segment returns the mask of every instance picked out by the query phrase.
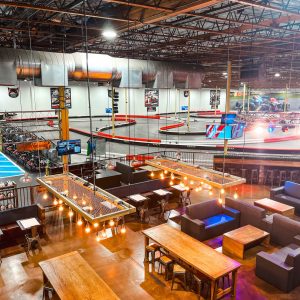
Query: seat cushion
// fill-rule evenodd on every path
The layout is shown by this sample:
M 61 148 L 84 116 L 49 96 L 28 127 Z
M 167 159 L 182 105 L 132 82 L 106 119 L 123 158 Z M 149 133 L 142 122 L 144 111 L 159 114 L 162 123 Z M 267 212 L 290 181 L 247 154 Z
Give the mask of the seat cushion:
M 291 244 L 287 246 L 282 248 L 279 250 L 271 254 L 270 255 L 278 260 L 278 261 L 285 262 L 287 256 L 290 255 L 296 255 L 300 254 L 300 247 L 297 245 L 295 244 Z
M 205 226 L 206 229 L 214 226 L 226 223 L 234 220 L 235 219 L 225 214 L 219 214 L 202 220 L 204 222 Z
M 285 194 L 286 194 L 292 197 L 298 198 L 300 202 L 300 184 L 294 183 L 295 182 L 286 181 L 284 186 L 284 190 Z

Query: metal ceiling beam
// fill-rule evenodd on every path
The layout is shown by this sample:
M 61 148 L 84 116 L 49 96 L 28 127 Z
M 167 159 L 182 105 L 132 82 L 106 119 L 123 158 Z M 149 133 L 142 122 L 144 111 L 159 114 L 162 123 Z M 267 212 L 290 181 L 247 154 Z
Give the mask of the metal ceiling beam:
M 262 3 L 255 2 L 250 0 L 229 0 L 232 2 L 239 3 L 245 5 L 255 7 L 264 10 L 269 10 L 277 12 L 282 13 L 289 15 L 298 16 L 300 15 L 298 12 L 288 10 L 271 5 L 267 5 Z
M 135 20 L 126 19 L 110 17 L 106 16 L 102 16 L 98 14 L 90 13 L 85 13 L 78 11 L 67 9 L 50 7 L 38 5 L 33 5 L 25 3 L 12 2 L 8 1 L 0 1 L 0 5 L 11 7 L 19 8 L 36 10 L 49 12 L 52 13 L 68 14 L 71 15 L 83 17 L 88 17 L 98 19 L 103 19 L 120 22 L 140 23 L 139 21 Z

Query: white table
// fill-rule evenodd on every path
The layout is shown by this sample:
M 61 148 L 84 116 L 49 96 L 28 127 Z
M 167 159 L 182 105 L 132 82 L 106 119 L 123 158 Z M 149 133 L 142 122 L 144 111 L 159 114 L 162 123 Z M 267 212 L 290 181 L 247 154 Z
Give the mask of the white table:
M 174 185 L 171 187 L 181 192 L 187 191 L 186 190 L 186 188 L 179 184 L 180 185 Z
M 166 190 L 160 189 L 156 190 L 155 190 L 152 192 L 160 196 L 165 196 L 169 194 L 173 194 L 172 193 Z
M 128 196 L 129 199 L 135 202 L 142 202 L 146 200 L 147 200 L 147 198 L 139 194 L 136 194 Z
M 26 219 L 18 220 L 17 223 L 22 230 L 24 230 L 31 229 L 31 228 L 36 226 L 40 226 L 40 225 L 39 221 L 35 218 L 30 218 Z

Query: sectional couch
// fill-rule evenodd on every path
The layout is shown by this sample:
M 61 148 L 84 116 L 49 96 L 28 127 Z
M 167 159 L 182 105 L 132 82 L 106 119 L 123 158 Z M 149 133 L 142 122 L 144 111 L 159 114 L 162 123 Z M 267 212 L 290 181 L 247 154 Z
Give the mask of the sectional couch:
M 277 214 L 273 214 L 273 221 L 271 231 L 271 243 L 284 248 L 282 248 L 272 253 L 263 252 L 259 252 L 256 257 L 256 268 L 255 272 L 257 276 L 285 292 L 288 292 L 300 285 L 300 223 L 287 217 Z
M 269 232 L 271 228 L 271 223 L 266 218 L 266 211 L 263 209 L 247 203 L 229 198 L 225 198 L 225 206 L 220 205 L 217 200 L 211 200 L 188 206 L 187 205 L 185 214 L 181 216 L 181 230 L 193 237 L 201 241 L 209 239 L 242 226 L 248 225 L 249 224 Z
M 295 213 L 300 216 L 300 184 L 295 183 L 290 181 L 286 181 L 284 185 L 284 186 L 272 189 L 271 190 L 270 194 L 270 198 L 276 201 L 295 207 Z

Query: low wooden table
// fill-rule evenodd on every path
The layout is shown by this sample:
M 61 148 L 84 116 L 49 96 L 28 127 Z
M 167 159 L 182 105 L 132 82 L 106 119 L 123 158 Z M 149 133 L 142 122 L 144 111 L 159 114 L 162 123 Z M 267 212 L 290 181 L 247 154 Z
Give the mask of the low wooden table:
M 265 209 L 270 212 L 275 213 L 281 214 L 289 217 L 293 216 L 295 212 L 295 208 L 291 206 L 281 203 L 277 201 L 272 200 L 268 198 L 264 198 L 259 200 L 254 201 L 254 205 Z
M 251 225 L 247 225 L 242 227 L 241 227 L 232 231 L 228 232 L 223 235 L 223 243 L 222 247 L 223 253 L 228 253 L 236 256 L 239 258 L 244 259 L 244 254 L 246 249 L 252 247 L 261 243 L 269 244 L 270 235 L 269 233 L 255 227 Z
M 142 232 L 145 236 L 145 248 L 149 243 L 149 239 L 162 246 L 165 250 L 169 252 L 172 257 L 188 266 L 194 272 L 199 272 L 208 277 L 211 281 L 211 299 L 219 299 L 230 292 L 235 299 L 237 272 L 241 265 L 236 261 L 218 252 L 206 245 L 175 228 L 167 224 L 163 224 L 158 226 L 147 229 Z M 221 289 L 217 287 L 218 280 L 224 276 L 231 273 L 232 273 L 232 286 L 225 289 Z
M 113 300 L 120 299 L 90 266 L 81 256 L 78 252 L 74 251 L 39 263 L 44 275 L 44 283 L 49 282 L 61 300 L 73 300 L 77 299 L 84 300 Z

